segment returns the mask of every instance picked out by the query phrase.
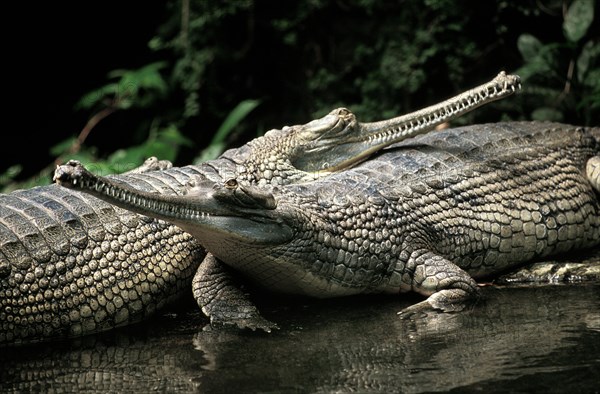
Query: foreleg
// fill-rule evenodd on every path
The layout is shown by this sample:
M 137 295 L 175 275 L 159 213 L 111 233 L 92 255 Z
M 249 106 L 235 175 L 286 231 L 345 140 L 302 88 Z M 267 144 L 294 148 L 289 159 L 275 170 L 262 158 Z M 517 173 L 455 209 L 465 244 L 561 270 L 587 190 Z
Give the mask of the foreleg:
M 201 309 L 210 319 L 212 325 L 235 325 L 240 328 L 261 329 L 269 333 L 272 329 L 278 328 L 277 325 L 263 318 L 256 307 L 240 289 L 236 284 L 228 268 L 219 262 L 212 254 L 208 253 L 198 269 L 193 279 L 193 295 Z

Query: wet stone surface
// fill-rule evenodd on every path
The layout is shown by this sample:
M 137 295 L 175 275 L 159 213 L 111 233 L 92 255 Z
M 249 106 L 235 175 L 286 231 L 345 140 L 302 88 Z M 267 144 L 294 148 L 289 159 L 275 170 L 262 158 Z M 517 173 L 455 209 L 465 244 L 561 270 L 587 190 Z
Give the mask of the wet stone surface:
M 483 288 L 483 299 L 467 311 L 456 314 L 430 314 L 403 321 L 395 314 L 401 309 L 419 300 L 418 296 L 361 296 L 327 300 L 289 299 L 267 295 L 257 301 L 269 319 L 276 321 L 282 329 L 269 334 L 259 332 L 228 330 L 201 330 L 206 321 L 191 303 L 141 324 L 75 340 L 0 349 L 0 392 L 162 392 L 329 393 L 349 392 L 372 393 L 403 392 L 409 393 L 449 391 L 464 392 L 597 392 L 597 377 L 600 373 L 600 284 L 571 284 L 567 285 L 490 286 Z

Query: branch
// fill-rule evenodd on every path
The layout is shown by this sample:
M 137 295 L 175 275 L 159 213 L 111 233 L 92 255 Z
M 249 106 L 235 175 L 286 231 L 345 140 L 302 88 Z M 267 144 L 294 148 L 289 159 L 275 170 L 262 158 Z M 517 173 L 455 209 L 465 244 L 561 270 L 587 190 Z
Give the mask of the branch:
M 77 138 L 70 148 L 68 153 L 74 153 L 78 152 L 88 136 L 94 127 L 102 120 L 117 110 L 117 107 L 107 107 L 97 113 L 89 119 Z

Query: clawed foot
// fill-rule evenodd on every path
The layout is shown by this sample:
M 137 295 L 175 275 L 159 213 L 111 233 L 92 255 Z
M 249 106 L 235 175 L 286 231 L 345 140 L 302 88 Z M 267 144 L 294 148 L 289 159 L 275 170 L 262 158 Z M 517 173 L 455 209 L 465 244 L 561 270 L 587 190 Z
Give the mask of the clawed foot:
M 402 310 L 397 313 L 401 320 L 409 320 L 413 318 L 419 318 L 426 317 L 432 314 L 446 313 L 459 312 L 465 309 L 467 303 L 452 304 L 452 308 L 445 308 L 443 309 L 434 307 L 429 301 L 426 300 L 410 306 Z
M 458 305 L 454 305 L 454 308 L 444 310 L 434 307 L 426 300 L 410 306 L 402 310 L 397 313 L 401 320 L 410 320 L 416 318 L 422 318 L 430 316 L 433 314 L 449 313 L 462 311 L 466 307 L 465 303 Z
M 397 313 L 401 320 L 408 320 L 412 319 L 416 317 L 422 318 L 433 312 L 441 312 L 435 309 L 427 300 L 423 301 L 405 308 Z
M 192 283 L 194 297 L 204 314 L 210 318 L 210 326 L 204 330 L 221 327 L 236 327 L 240 329 L 261 330 L 268 333 L 278 328 L 276 324 L 263 318 L 257 308 L 244 291 L 238 286 L 227 267 L 219 262 L 214 255 L 208 253 L 198 268 Z
M 448 293 L 455 295 L 450 290 L 445 290 L 434 294 L 427 299 L 403 309 L 398 314 L 402 320 L 407 320 L 416 317 L 424 317 L 433 313 L 450 313 L 463 311 L 468 305 L 474 302 L 477 298 L 455 297 L 447 297 Z

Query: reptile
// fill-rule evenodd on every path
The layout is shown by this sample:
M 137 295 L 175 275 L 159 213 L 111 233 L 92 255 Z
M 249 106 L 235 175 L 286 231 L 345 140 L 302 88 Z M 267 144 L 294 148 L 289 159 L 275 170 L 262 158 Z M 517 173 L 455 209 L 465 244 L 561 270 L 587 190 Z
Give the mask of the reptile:
M 240 326 L 269 328 L 242 293 L 232 288 L 224 295 L 205 291 L 223 282 L 213 282 L 212 278 L 222 278 L 223 273 L 213 256 L 209 255 L 187 234 L 170 224 L 127 212 L 88 196 L 51 185 L 0 196 L 0 343 L 18 343 L 97 332 L 144 319 L 188 289 L 191 276 L 196 275 L 194 294 L 211 321 L 234 320 Z M 325 171 L 364 159 L 373 150 L 415 134 L 427 132 L 438 124 L 452 119 L 481 105 L 510 95 L 520 88 L 519 78 L 502 72 L 490 82 L 426 109 L 383 122 L 359 123 L 351 112 L 342 108 L 307 124 L 274 130 L 240 148 L 230 150 L 216 160 L 197 166 L 170 168 L 170 163 L 151 159 L 140 168 L 118 177 L 138 187 L 167 194 L 177 194 L 183 192 L 192 178 L 218 179 L 235 174 L 251 183 L 290 183 L 306 176 L 301 162 L 291 163 L 296 158 L 311 154 L 311 163 L 319 163 L 320 170 Z M 328 163 L 326 146 L 332 149 L 343 142 L 345 149 L 338 152 L 336 162 Z M 243 311 L 233 311 L 227 304 L 223 310 L 221 299 L 235 302 Z M 236 320 L 231 314 L 242 316 Z
M 598 247 L 600 243 L 600 129 L 546 122 L 502 122 L 462 127 L 418 136 L 398 142 L 371 155 L 369 159 L 322 176 L 315 180 L 281 185 L 253 185 L 234 178 L 216 182 L 201 178 L 183 195 L 167 195 L 145 192 L 121 181 L 94 175 L 74 160 L 56 169 L 55 180 L 65 187 L 83 191 L 128 210 L 167 221 L 181 227 L 221 261 L 269 290 L 324 298 L 375 292 L 392 293 L 418 292 L 427 298 L 400 311 L 404 318 L 432 310 L 448 312 L 460 311 L 479 294 L 476 279 L 485 279 L 530 262 L 567 252 Z
M 243 327 L 270 329 L 272 325 L 263 321 L 243 293 L 233 288 L 223 291 L 221 278 L 227 277 L 214 257 L 208 253 L 188 234 L 171 224 L 122 210 L 88 195 L 51 185 L 0 195 L 0 344 L 15 344 L 97 332 L 142 320 L 189 290 L 192 275 L 196 276 L 194 294 L 212 323 L 233 321 Z M 430 130 L 438 124 L 452 119 L 481 105 L 510 95 L 520 88 L 519 78 L 502 72 L 490 82 L 426 109 L 383 122 L 359 123 L 351 112 L 342 108 L 307 124 L 273 130 L 239 148 L 227 151 L 218 159 L 196 166 L 172 168 L 169 163 L 152 159 L 139 168 L 116 178 L 142 189 L 167 194 L 181 194 L 193 178 L 221 179 L 233 174 L 251 184 L 284 184 L 319 175 L 308 167 L 316 162 L 321 173 L 338 169 L 364 159 L 375 150 L 400 139 Z M 329 158 L 328 152 L 335 149 L 335 160 Z M 302 162 L 304 155 L 311 157 L 310 163 Z M 232 312 L 232 301 L 240 310 Z

